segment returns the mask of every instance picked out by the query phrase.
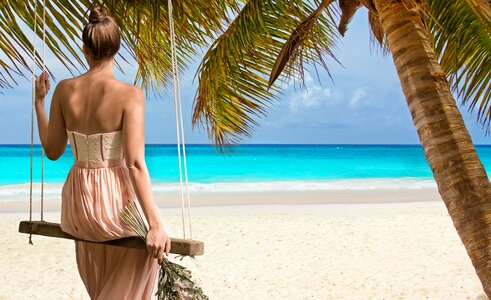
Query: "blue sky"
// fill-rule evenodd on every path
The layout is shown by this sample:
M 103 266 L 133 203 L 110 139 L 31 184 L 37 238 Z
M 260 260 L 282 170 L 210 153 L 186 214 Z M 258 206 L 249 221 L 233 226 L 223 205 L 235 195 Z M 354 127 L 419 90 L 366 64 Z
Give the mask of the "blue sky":
M 336 53 L 343 66 L 327 59 L 334 83 L 329 78 L 324 70 L 320 71 L 320 84 L 314 73 L 306 75 L 307 88 L 303 91 L 291 84 L 281 97 L 281 100 L 272 104 L 267 116 L 257 119 L 260 126 L 255 131 L 252 137 L 243 139 L 243 143 L 286 143 L 329 144 L 415 144 L 419 143 L 390 55 L 384 58 L 377 50 L 370 47 L 366 12 L 362 9 L 354 18 L 346 35 L 338 46 Z M 0 144 L 26 144 L 30 142 L 31 106 L 31 82 L 20 77 L 19 85 L 0 96 Z M 146 109 L 146 143 L 175 143 L 175 123 L 171 93 L 165 93 L 161 99 L 147 96 Z M 186 143 L 210 143 L 205 131 L 191 130 L 192 105 L 197 85 L 193 80 L 198 63 L 194 63 L 181 79 L 181 89 L 186 137 Z M 490 144 L 490 137 L 485 137 L 485 132 L 476 122 L 475 113 L 468 113 L 466 107 L 460 107 L 475 144 Z M 71 77 L 69 73 L 48 53 L 47 62 L 59 79 Z M 117 78 L 132 83 L 136 69 L 125 64 L 126 71 L 124 75 L 117 72 Z M 39 143 L 37 128 L 35 123 L 35 143 Z

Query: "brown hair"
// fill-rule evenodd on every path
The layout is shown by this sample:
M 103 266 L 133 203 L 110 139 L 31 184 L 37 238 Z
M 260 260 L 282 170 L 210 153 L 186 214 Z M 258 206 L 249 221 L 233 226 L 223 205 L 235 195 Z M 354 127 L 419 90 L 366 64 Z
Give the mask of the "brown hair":
M 88 48 L 93 55 L 95 60 L 107 59 L 113 57 L 119 50 L 121 43 L 120 29 L 115 19 L 108 15 L 107 11 L 103 8 L 92 4 L 89 8 L 90 13 L 89 18 L 89 22 L 85 27 L 83 31 L 82 38 L 83 42 Z

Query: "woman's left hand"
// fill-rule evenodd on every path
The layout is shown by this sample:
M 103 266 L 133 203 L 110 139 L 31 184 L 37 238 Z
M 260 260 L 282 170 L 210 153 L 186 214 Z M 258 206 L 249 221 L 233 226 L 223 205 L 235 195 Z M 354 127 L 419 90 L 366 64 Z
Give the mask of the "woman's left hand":
M 50 88 L 50 82 L 48 78 L 49 77 L 48 73 L 44 72 L 36 79 L 35 84 L 35 96 L 36 102 L 39 102 L 44 103 L 44 100 Z

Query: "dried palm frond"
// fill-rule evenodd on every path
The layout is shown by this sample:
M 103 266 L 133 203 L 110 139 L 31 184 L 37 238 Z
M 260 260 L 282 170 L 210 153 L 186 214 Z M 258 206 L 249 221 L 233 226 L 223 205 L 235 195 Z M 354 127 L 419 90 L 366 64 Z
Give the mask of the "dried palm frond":
M 324 10 L 333 0 L 323 0 L 316 10 L 301 23 L 295 29 L 287 41 L 282 48 L 273 66 L 270 76 L 268 84 L 269 89 L 281 73 L 286 65 L 291 60 L 295 61 L 299 54 L 300 56 L 303 51 L 297 51 L 304 43 L 312 32 L 313 27 L 317 22 L 319 17 Z M 333 53 L 331 56 L 334 57 Z
M 383 30 L 380 20 L 377 13 L 373 11 L 370 10 L 368 14 L 368 22 L 370 26 L 370 41 L 372 45 L 378 45 L 379 49 L 381 49 L 382 53 L 382 54 L 387 55 L 389 52 L 389 48 L 384 31 Z
M 347 27 L 349 23 L 355 14 L 358 8 L 362 6 L 361 2 L 358 0 L 339 0 L 339 4 L 341 11 L 341 18 L 339 22 L 338 29 L 341 35 L 344 36 L 346 31 L 347 31 Z

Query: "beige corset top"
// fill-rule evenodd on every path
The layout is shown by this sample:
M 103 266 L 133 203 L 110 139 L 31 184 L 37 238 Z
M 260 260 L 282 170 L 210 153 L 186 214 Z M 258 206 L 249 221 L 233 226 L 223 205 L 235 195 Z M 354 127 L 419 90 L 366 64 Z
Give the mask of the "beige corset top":
M 86 161 L 100 161 L 118 159 L 124 159 L 122 139 L 122 130 L 112 132 L 100 133 L 87 135 L 74 131 L 67 130 L 69 140 L 75 160 Z

